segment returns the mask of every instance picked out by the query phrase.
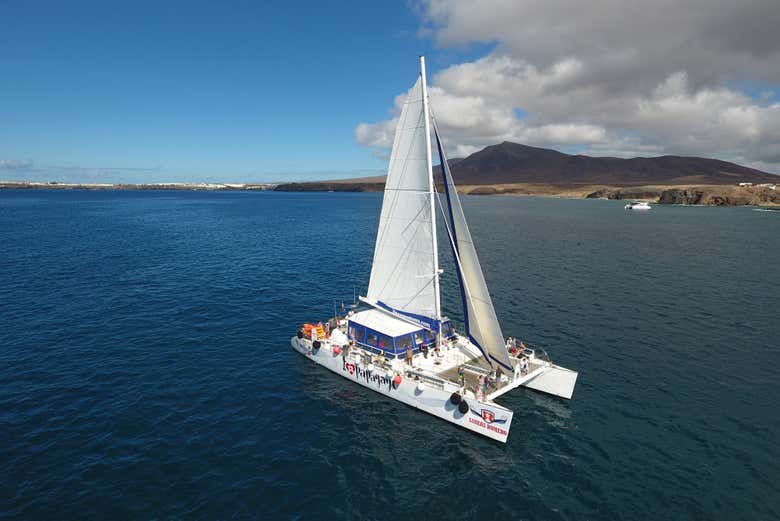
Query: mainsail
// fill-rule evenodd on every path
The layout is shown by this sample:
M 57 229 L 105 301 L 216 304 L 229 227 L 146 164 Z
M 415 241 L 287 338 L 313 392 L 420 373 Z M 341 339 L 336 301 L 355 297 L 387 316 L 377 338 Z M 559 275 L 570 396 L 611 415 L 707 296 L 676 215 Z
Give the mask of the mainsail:
M 367 297 L 373 304 L 427 322 L 433 329 L 434 319 L 439 319 L 435 233 L 432 223 L 432 180 L 429 168 L 430 154 L 427 118 L 427 109 L 423 101 L 424 81 L 422 75 L 409 92 L 401 112 L 394 139 L 386 183 Z
M 437 332 L 441 326 L 438 280 L 438 264 L 434 206 L 434 189 L 431 165 L 431 150 L 424 64 L 421 58 L 421 76 L 409 92 L 402 109 L 397 126 L 390 160 L 366 301 L 379 308 L 419 321 Z M 467 335 L 492 365 L 498 364 L 509 370 L 513 369 L 501 330 L 438 134 L 434 123 L 434 129 L 440 156 L 448 210 L 447 225 L 461 289 Z
M 440 159 L 448 211 L 448 231 L 451 236 L 451 243 L 462 296 L 466 332 L 472 342 L 480 348 L 489 362 L 499 364 L 506 369 L 512 370 L 512 366 L 501 329 L 484 277 L 471 236 L 446 158 L 435 121 L 433 125 Z

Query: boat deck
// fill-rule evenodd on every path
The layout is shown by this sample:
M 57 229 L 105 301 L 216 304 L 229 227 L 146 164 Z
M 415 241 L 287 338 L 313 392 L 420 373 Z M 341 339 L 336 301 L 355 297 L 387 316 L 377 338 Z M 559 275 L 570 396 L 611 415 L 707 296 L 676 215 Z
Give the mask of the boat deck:
M 444 344 L 440 355 L 436 355 L 434 351 L 430 351 L 427 356 L 420 352 L 415 353 L 411 367 L 403 358 L 389 359 L 367 349 L 363 346 L 351 349 L 349 358 L 366 365 L 372 364 L 377 367 L 404 372 L 409 376 L 435 386 L 451 386 L 457 388 L 463 387 L 472 396 L 477 397 L 481 395 L 479 383 L 480 376 L 494 375 L 493 370 L 476 347 L 467 342 L 451 341 Z M 518 386 L 536 377 L 537 371 L 546 366 L 540 360 L 530 359 L 527 371 L 521 376 L 505 371 L 504 376 L 497 381 L 494 377 L 490 377 L 484 395 L 486 399 L 491 400 Z M 461 387 L 459 373 L 460 367 L 464 367 L 464 381 Z M 515 364 L 518 359 L 511 356 Z
M 420 354 L 415 355 L 413 368 L 431 374 L 460 386 L 460 380 L 458 372 L 460 367 L 464 367 L 464 387 L 476 396 L 479 390 L 479 379 L 481 375 L 492 375 L 492 368 L 481 354 L 465 346 L 458 344 L 445 349 L 441 356 L 436 356 L 430 352 L 427 358 Z M 497 382 L 494 378 L 490 378 L 485 395 L 503 394 L 498 391 L 508 386 L 517 385 L 512 373 L 504 372 L 506 377 Z M 526 375 L 530 375 L 543 365 L 535 361 L 530 361 Z

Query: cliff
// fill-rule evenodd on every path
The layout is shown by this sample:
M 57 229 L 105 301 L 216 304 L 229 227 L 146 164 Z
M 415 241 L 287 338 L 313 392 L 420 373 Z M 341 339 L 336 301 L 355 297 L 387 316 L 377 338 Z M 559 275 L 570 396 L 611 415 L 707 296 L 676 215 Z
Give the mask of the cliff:
M 658 204 L 680 204 L 722 206 L 765 205 L 780 205 L 780 192 L 768 188 L 756 187 L 694 187 L 666 189 L 662 192 L 658 200 Z

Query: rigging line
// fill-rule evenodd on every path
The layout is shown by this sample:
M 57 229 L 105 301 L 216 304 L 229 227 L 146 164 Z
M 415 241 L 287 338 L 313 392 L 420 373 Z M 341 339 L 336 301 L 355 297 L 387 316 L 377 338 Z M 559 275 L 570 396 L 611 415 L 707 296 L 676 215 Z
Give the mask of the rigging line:
M 440 209 L 442 213 L 448 237 L 450 240 L 452 252 L 461 273 L 463 273 L 462 266 L 457 250 L 456 246 L 453 239 L 453 235 L 449 227 L 443 207 L 441 203 L 441 198 L 437 197 Z M 472 339 L 489 364 L 490 362 L 488 355 L 479 343 L 474 340 L 471 331 L 466 331 L 467 336 Z M 468 295 L 471 301 L 471 293 L 467 282 L 464 275 L 460 277 L 464 290 Z M 478 323 L 476 323 L 476 330 L 482 337 L 482 330 Z M 446 184 L 449 180 L 445 172 L 445 182 Z M 468 309 L 464 309 L 464 313 L 468 313 Z M 453 189 L 455 188 L 453 183 L 450 183 Z M 466 306 L 469 305 L 467 301 Z
M 440 195 L 437 199 L 439 204 L 440 209 L 443 215 L 443 219 L 451 245 L 454 257 L 461 274 L 460 279 L 463 285 L 464 292 L 468 295 L 468 299 L 465 305 L 468 308 L 470 302 L 474 301 L 465 276 L 457 247 L 454 242 L 454 235 L 449 226 L 441 201 Z M 441 166 L 445 185 L 445 190 L 449 190 L 448 185 L 455 192 L 453 197 L 458 197 L 451 175 L 447 175 L 449 171 L 443 163 Z M 479 343 L 474 337 L 471 331 L 471 326 L 467 332 L 468 336 L 478 348 L 487 361 L 492 364 L 488 355 Z M 482 329 L 479 323 L 477 321 L 472 325 L 476 326 L 475 331 L 482 337 Z M 434 119 L 434 131 L 438 138 L 438 130 Z M 446 162 L 446 157 L 441 157 L 442 163 Z M 468 315 L 468 309 L 464 310 L 464 314 Z M 451 209 L 452 205 L 448 200 Z
M 433 283 L 433 279 L 431 277 L 417 292 L 408 299 L 406 305 L 410 303 L 430 285 Z
M 442 221 L 444 221 L 446 230 L 451 244 L 453 253 L 459 269 L 463 273 L 462 265 L 457 250 L 456 246 L 453 239 L 453 235 L 450 229 L 449 224 L 447 221 L 443 206 L 442 206 L 440 197 L 437 197 L 437 201 L 443 217 Z M 463 282 L 465 291 L 471 299 L 471 293 L 466 282 L 465 277 L 462 277 Z

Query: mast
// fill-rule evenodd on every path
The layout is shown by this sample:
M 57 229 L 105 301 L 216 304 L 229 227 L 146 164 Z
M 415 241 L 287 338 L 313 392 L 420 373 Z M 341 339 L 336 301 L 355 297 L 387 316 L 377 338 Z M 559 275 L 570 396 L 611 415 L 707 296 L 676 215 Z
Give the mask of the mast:
M 433 243 L 433 265 L 434 269 L 433 280 L 433 287 L 435 303 L 435 317 L 438 323 L 437 346 L 441 347 L 441 310 L 439 280 L 440 271 L 439 269 L 437 235 L 436 222 L 435 191 L 435 187 L 432 168 L 432 160 L 430 136 L 430 114 L 427 87 L 425 60 L 425 56 L 420 56 L 421 83 L 422 89 L 422 97 L 424 117 L 424 124 L 426 156 L 429 185 L 430 208 L 431 224 L 431 232 Z

